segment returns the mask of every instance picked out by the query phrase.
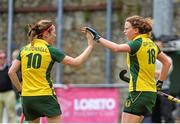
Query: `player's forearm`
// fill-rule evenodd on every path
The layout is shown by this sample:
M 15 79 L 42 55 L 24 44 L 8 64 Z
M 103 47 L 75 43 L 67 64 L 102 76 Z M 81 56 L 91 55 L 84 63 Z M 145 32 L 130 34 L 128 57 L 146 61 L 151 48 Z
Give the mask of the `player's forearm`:
M 168 61 L 169 62 L 163 63 L 163 65 L 160 76 L 159 75 L 159 80 L 163 81 L 167 79 L 167 74 L 168 76 L 169 69 L 171 65 L 172 64 Z
M 22 86 L 20 82 L 16 73 L 11 71 L 8 72 L 8 73 L 11 80 L 11 81 L 18 91 L 19 92 L 21 92 L 22 88 Z
M 99 40 L 99 41 L 104 47 L 108 48 L 114 52 L 130 52 L 131 50 L 128 44 L 118 44 L 113 42 L 101 37 Z
M 115 52 L 117 48 L 117 44 L 113 42 L 101 37 L 99 40 L 100 43 L 105 47 L 110 49 Z
M 78 66 L 85 62 L 88 58 L 92 51 L 93 47 L 94 46 L 89 46 L 82 52 L 84 53 L 82 53 L 77 57 L 75 59 L 75 66 Z

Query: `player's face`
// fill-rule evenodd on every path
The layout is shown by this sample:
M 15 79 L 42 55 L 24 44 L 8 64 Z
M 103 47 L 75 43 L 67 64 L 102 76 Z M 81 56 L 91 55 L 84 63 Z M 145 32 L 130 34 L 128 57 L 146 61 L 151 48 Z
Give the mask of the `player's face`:
M 53 44 L 54 44 L 56 37 L 56 32 L 55 27 L 56 26 L 52 25 L 52 29 L 49 35 L 48 42 L 48 43 L 52 45 Z
M 133 40 L 134 37 L 137 36 L 138 32 L 138 29 L 137 28 L 133 28 L 130 22 L 125 22 L 124 29 L 124 33 L 127 37 L 129 40 Z

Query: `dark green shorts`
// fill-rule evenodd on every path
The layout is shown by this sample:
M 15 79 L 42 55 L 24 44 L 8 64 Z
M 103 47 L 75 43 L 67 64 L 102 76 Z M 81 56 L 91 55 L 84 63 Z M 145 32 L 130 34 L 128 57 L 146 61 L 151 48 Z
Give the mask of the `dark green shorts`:
M 60 106 L 57 100 L 56 96 L 22 96 L 22 102 L 23 112 L 25 116 L 26 121 L 28 121 L 33 120 L 37 118 L 46 116 L 47 117 L 51 117 L 60 115 L 62 113 L 60 107 Z
M 152 108 L 154 107 L 156 100 L 157 95 L 156 92 L 140 91 L 132 91 L 134 92 L 130 92 L 127 99 L 126 100 L 124 107 L 124 112 L 130 113 L 133 114 L 140 116 L 140 115 L 144 115 L 150 113 L 152 113 Z

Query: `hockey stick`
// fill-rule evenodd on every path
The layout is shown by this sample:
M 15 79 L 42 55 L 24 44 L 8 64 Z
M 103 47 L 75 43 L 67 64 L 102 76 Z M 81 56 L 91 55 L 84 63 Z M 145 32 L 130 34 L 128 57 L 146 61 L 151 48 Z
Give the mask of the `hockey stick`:
M 160 91 L 157 91 L 157 95 L 158 94 L 164 97 L 165 97 L 169 100 L 177 103 L 180 103 L 180 99 L 174 97 L 168 94 L 164 93 Z M 124 81 L 128 83 L 129 83 L 130 79 L 126 76 L 125 75 L 127 72 L 127 70 L 122 70 L 119 74 L 119 78 Z

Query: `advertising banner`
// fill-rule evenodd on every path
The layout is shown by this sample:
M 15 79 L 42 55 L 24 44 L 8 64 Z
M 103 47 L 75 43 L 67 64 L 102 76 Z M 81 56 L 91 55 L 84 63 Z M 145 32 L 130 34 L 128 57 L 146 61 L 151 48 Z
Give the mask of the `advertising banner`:
M 57 88 L 55 89 L 57 97 L 61 107 L 62 113 L 61 122 L 64 123 L 99 123 L 117 123 L 118 121 L 120 109 L 119 106 L 119 95 L 118 88 L 75 88 L 71 87 L 67 89 Z M 45 118 L 44 120 L 41 122 L 44 122 Z

